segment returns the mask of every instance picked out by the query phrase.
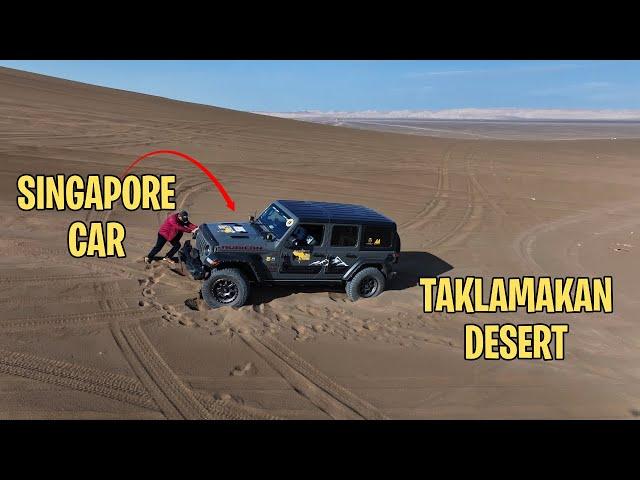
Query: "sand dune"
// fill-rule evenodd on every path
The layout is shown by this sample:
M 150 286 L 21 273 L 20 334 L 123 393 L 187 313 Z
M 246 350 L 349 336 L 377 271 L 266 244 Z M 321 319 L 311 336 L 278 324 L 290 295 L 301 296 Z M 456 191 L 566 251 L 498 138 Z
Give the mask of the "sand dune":
M 0 205 L 5 226 L 0 233 L 3 254 L 0 260 L 0 418 L 466 418 L 631 418 L 640 408 L 637 280 L 640 225 L 640 139 L 555 141 L 442 138 L 322 125 L 233 111 L 92 86 L 0 68 Z M 136 173 L 176 172 L 178 206 L 189 210 L 194 221 L 244 219 L 278 197 L 363 203 L 397 220 L 403 242 L 399 276 L 380 297 L 351 304 L 341 290 L 272 288 L 254 291 L 250 304 L 237 310 L 192 309 L 184 302 L 195 298 L 200 284 L 163 265 L 146 266 L 139 260 L 149 250 L 164 214 L 116 209 L 106 212 L 20 212 L 16 205 L 16 179 L 21 173 L 118 174 L 138 155 L 154 149 L 177 149 L 198 158 L 222 180 L 237 204 L 234 214 L 192 165 L 158 157 L 138 165 Z M 418 277 L 445 273 L 453 276 L 614 275 L 615 309 L 612 315 L 501 315 L 423 314 Z M 571 325 L 565 361 L 468 362 L 462 358 L 463 324 L 516 322 L 567 322 Z M 65 231 L 71 221 L 116 219 L 127 225 L 126 259 L 73 259 L 67 252 Z

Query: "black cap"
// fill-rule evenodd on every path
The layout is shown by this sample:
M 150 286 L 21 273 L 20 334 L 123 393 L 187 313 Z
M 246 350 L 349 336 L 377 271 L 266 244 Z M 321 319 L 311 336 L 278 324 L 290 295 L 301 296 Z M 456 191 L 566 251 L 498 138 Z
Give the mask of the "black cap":
M 187 221 L 189 216 L 188 212 L 185 210 L 178 212 L 178 218 L 179 218 L 183 221 Z

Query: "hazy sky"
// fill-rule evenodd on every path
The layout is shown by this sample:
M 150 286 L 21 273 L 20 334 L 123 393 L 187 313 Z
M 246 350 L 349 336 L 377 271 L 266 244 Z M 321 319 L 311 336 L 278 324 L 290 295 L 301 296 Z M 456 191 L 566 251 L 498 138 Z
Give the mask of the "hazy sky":
M 640 61 L 299 61 L 0 61 L 0 65 L 84 82 L 205 104 L 250 111 L 347 110 L 433 110 L 453 108 L 493 108 L 497 107 L 583 109 L 640 109 Z

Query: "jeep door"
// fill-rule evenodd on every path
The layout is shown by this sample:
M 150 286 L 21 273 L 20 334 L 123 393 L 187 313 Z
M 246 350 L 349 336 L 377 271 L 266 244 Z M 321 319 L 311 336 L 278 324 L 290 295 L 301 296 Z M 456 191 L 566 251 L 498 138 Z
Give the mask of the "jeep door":
M 360 226 L 352 224 L 333 224 L 331 227 L 331 232 L 328 236 L 326 255 L 326 262 L 325 268 L 322 274 L 322 278 L 329 280 L 340 279 L 344 274 L 358 259 L 358 253 L 360 234 Z
M 282 247 L 279 264 L 279 269 L 277 277 L 280 280 L 299 280 L 304 279 L 315 280 L 325 266 L 326 260 L 326 249 L 325 242 L 327 226 L 323 224 L 302 223 L 297 226 L 303 229 L 305 233 L 302 238 L 297 238 L 299 244 L 294 246 L 294 240 L 296 240 L 296 233 L 297 228 L 293 230 L 285 240 Z M 310 235 L 315 240 L 312 244 L 308 244 L 306 240 Z

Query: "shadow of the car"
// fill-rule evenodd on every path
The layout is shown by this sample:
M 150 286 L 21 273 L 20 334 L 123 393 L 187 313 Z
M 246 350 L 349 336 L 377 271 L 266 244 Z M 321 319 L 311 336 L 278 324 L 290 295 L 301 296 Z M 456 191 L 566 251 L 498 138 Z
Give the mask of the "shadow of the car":
M 341 284 L 334 285 L 325 285 L 315 286 L 297 286 L 275 285 L 270 286 L 266 285 L 257 286 L 253 288 L 250 294 L 248 304 L 255 305 L 265 304 L 279 298 L 283 298 L 298 293 L 327 293 L 331 292 L 340 293 L 346 293 Z
M 421 277 L 435 277 L 454 269 L 452 265 L 440 258 L 432 254 L 425 252 L 401 252 L 399 263 L 393 267 L 397 273 L 387 287 L 388 290 L 402 290 L 413 287 L 417 285 Z

